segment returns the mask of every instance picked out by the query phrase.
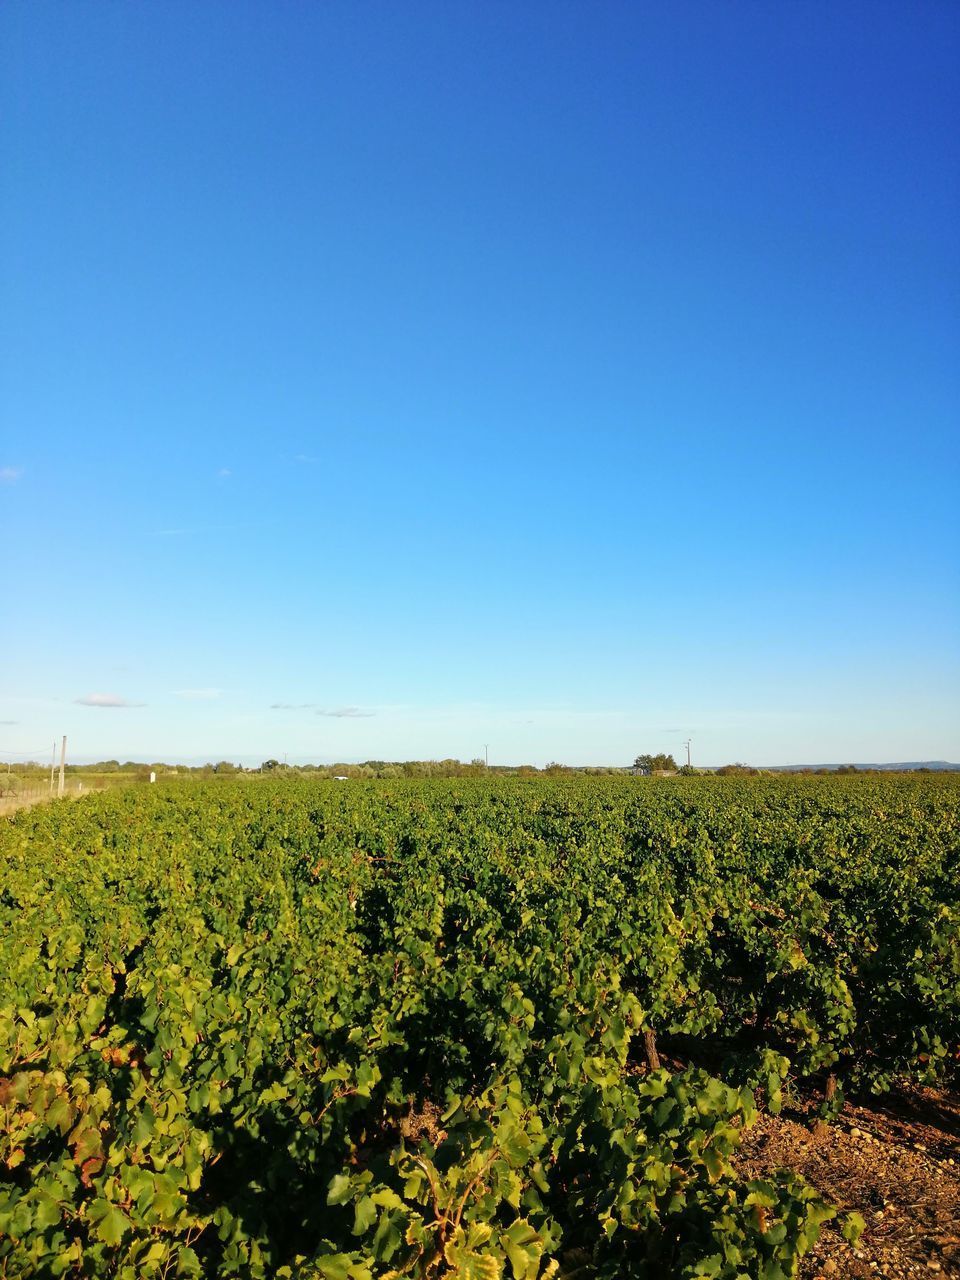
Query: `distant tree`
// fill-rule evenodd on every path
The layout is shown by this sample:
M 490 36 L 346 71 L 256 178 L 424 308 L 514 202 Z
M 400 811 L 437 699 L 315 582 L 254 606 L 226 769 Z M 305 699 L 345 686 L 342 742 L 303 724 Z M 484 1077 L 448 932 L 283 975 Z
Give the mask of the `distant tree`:
M 265 773 L 274 771 L 281 767 L 278 760 L 274 759 L 270 759 L 261 763 L 261 772 Z
M 646 773 L 663 772 L 677 772 L 677 766 L 672 754 L 644 754 L 636 756 L 633 767 Z

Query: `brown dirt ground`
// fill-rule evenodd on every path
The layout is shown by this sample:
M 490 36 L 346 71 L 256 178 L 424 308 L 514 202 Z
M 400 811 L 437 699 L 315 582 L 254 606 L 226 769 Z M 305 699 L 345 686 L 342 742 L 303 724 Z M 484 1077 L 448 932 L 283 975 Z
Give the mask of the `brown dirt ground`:
M 960 1093 L 916 1089 L 863 1105 L 846 1104 L 839 1121 L 818 1131 L 812 1120 L 814 1104 L 787 1109 L 779 1116 L 764 1115 L 745 1138 L 736 1164 L 749 1176 L 761 1176 L 778 1167 L 796 1170 L 844 1213 L 857 1210 L 868 1224 L 855 1248 L 844 1242 L 837 1223 L 825 1224 L 819 1241 L 800 1269 L 801 1280 L 901 1280 L 906 1277 L 960 1277 Z

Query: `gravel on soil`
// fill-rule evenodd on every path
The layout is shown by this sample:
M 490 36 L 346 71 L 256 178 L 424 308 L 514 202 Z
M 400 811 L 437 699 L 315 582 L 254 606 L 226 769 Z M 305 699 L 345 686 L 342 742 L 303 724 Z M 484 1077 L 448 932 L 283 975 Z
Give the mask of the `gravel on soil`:
M 763 1176 L 777 1168 L 791 1168 L 802 1175 L 842 1212 L 858 1211 L 867 1225 L 856 1246 L 849 1245 L 840 1235 L 839 1220 L 824 1225 L 817 1245 L 804 1260 L 799 1275 L 804 1280 L 902 1280 L 907 1277 L 960 1277 L 960 1094 L 916 1088 L 866 1105 L 846 1104 L 839 1120 L 830 1126 L 815 1125 L 815 1106 L 793 1108 L 778 1116 L 764 1115 L 745 1137 L 736 1163 L 747 1176 Z

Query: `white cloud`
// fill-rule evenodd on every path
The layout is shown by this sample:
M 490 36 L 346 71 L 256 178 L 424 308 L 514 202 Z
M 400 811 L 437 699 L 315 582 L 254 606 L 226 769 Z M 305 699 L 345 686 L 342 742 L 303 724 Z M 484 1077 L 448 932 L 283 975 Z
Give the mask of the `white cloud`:
M 213 700 L 218 698 L 222 695 L 222 690 L 218 688 L 197 688 L 193 689 L 182 689 L 174 691 L 178 697 L 188 700 Z
M 331 709 L 323 709 L 317 710 L 316 714 L 321 716 L 337 718 L 363 718 L 372 717 L 375 713 L 371 711 L 365 711 L 357 707 L 350 706 Z
M 126 708 L 143 707 L 143 703 L 130 701 L 116 694 L 110 693 L 92 693 L 75 699 L 76 704 L 99 708 Z
M 223 467 L 217 470 L 216 474 L 217 478 L 224 479 L 230 477 L 232 473 L 231 469 Z
M 316 703 L 305 703 L 295 704 L 278 702 L 271 705 L 271 709 L 289 710 L 312 709 L 316 707 Z
M 22 477 L 23 473 L 23 468 L 14 466 L 4 466 L 0 468 L 0 482 L 5 483 L 14 483 Z

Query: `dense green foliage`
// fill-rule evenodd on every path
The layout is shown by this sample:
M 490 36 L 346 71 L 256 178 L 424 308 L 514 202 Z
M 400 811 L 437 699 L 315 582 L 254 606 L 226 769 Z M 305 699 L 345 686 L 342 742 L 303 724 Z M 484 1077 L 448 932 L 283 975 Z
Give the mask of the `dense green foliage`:
M 745 1182 L 733 1162 L 740 1135 L 761 1105 L 777 1107 L 787 1069 L 820 1087 L 829 1075 L 855 1088 L 883 1089 L 904 1078 L 932 1081 L 956 1070 L 960 1030 L 960 882 L 957 779 L 678 779 L 349 783 L 237 782 L 119 791 L 24 812 L 0 827 L 0 1275 L 147 1277 L 457 1277 L 461 1280 L 645 1277 L 787 1278 L 831 1211 L 795 1176 Z
M 672 754 L 647 754 L 638 755 L 635 759 L 633 767 L 646 773 L 660 772 L 677 772 L 677 765 Z

